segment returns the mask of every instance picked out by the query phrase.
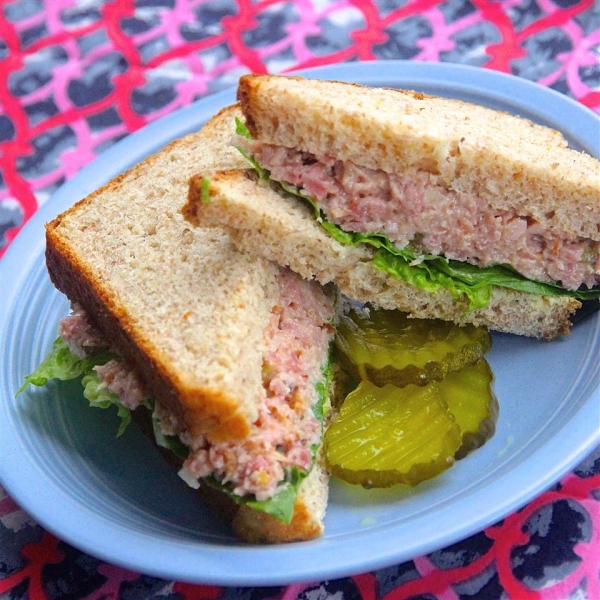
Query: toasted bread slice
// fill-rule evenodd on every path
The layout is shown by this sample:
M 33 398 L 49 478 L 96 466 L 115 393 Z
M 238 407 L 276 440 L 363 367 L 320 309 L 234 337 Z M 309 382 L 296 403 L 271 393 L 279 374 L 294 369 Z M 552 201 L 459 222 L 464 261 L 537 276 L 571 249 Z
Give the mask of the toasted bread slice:
M 73 301 L 83 306 L 92 321 L 135 372 L 154 396 L 192 436 L 203 435 L 213 443 L 246 437 L 257 417 L 257 398 L 265 394 L 262 369 L 266 347 L 265 332 L 272 321 L 272 311 L 279 296 L 277 278 L 281 268 L 259 256 L 239 253 L 225 231 L 213 228 L 191 228 L 178 210 L 186 198 L 189 178 L 198 171 L 241 166 L 244 159 L 228 145 L 240 108 L 226 107 L 200 131 L 175 142 L 102 187 L 47 224 L 47 266 L 53 283 Z M 217 507 L 246 540 L 272 542 L 309 539 L 322 533 L 327 496 L 327 475 L 319 464 L 314 473 L 301 484 L 291 525 L 286 525 L 255 510 L 236 505 L 221 492 L 210 491 Z M 144 408 L 133 412 L 143 419 Z
M 182 210 L 192 224 L 211 224 L 226 227 L 241 248 L 254 252 L 289 267 L 306 278 L 315 278 L 323 284 L 334 282 L 343 294 L 360 301 L 373 303 L 385 309 L 399 309 L 416 318 L 439 318 L 462 324 L 469 323 L 485 326 L 493 330 L 546 339 L 550 340 L 569 331 L 569 317 L 580 305 L 579 301 L 566 297 L 534 295 L 495 287 L 489 304 L 484 308 L 469 312 L 466 299 L 457 299 L 445 290 L 433 294 L 410 285 L 376 268 L 373 263 L 374 250 L 370 247 L 344 245 L 334 239 L 316 222 L 310 209 L 295 198 L 281 193 L 264 184 L 258 184 L 252 171 L 230 170 L 211 174 L 209 190 L 210 203 L 201 202 L 203 176 L 197 175 L 191 179 L 188 202 Z

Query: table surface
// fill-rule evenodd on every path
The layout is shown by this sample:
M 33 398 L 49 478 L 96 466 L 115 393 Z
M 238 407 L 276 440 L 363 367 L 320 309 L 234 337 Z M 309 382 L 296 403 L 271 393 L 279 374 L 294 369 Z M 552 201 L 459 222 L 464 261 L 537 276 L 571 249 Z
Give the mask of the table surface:
M 92 0 L 11 0 L 0 3 L 0 257 L 34 212 L 65 182 L 109 146 L 146 124 L 211 93 L 234 85 L 243 72 L 276 72 L 348 61 L 397 59 L 459 63 L 511 73 L 561 91 L 600 114 L 600 12 L 594 0 L 513 0 L 489 2 L 481 0 L 350 1 L 149 0 L 104 2 Z M 161 580 L 104 563 L 75 549 L 42 529 L 0 488 L 0 598 L 183 598 L 231 599 L 422 598 L 443 600 L 519 598 L 533 599 L 600 598 L 600 500 L 600 449 L 530 505 L 491 527 L 452 546 L 389 568 L 336 580 L 274 588 L 224 588 Z

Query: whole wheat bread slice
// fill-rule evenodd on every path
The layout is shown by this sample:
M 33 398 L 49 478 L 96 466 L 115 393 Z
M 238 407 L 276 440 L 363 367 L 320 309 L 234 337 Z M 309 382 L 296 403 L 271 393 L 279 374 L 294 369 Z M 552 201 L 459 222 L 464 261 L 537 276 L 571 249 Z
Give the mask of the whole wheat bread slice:
M 255 398 L 262 387 L 260 368 L 265 343 L 263 337 L 275 291 L 276 268 L 262 259 L 233 253 L 231 242 L 222 231 L 205 229 L 190 230 L 177 210 L 186 193 L 186 180 L 199 169 L 240 165 L 239 157 L 225 144 L 231 133 L 230 118 L 223 113 L 201 133 L 179 140 L 85 198 L 47 225 L 46 263 L 53 283 L 73 301 L 81 302 L 97 325 L 117 347 L 169 410 L 181 417 L 193 433 L 208 433 L 216 439 L 243 437 L 256 416 Z
M 408 91 L 367 87 L 340 82 L 311 80 L 298 77 L 263 75 L 247 75 L 239 79 L 238 95 L 247 125 L 254 139 L 264 143 L 285 146 L 320 156 L 327 155 L 365 167 L 400 174 L 407 169 L 416 167 L 437 176 L 439 184 L 456 191 L 476 195 L 496 210 L 514 210 L 516 214 L 531 217 L 544 228 L 553 227 L 568 235 L 600 240 L 600 162 L 587 154 L 570 149 L 560 132 L 507 113 L 466 102 Z
M 444 289 L 433 295 L 377 269 L 372 262 L 374 251 L 371 247 L 344 245 L 334 239 L 316 222 L 310 209 L 298 200 L 257 182 L 253 172 L 242 170 L 230 170 L 210 174 L 209 203 L 202 202 L 202 174 L 191 178 L 188 202 L 182 211 L 192 224 L 211 224 L 228 229 L 240 248 L 254 252 L 289 267 L 306 278 L 315 278 L 324 285 L 333 281 L 342 293 L 356 300 L 372 303 L 386 309 L 400 309 L 415 318 L 439 318 L 462 324 L 469 323 L 485 326 L 493 330 L 546 339 L 550 340 L 569 331 L 570 324 L 569 317 L 580 305 L 579 301 L 567 297 L 541 296 L 494 287 L 489 304 L 484 308 L 467 313 L 467 299 L 457 299 Z
M 186 198 L 189 178 L 198 171 L 237 167 L 245 163 L 237 151 L 227 144 L 233 132 L 235 117 L 240 115 L 238 107 L 229 107 L 217 115 L 200 131 L 175 142 L 102 187 L 47 224 L 47 266 L 53 283 L 73 301 L 83 305 L 95 324 L 139 375 L 146 388 L 194 434 L 205 434 L 213 441 L 244 437 L 257 416 L 256 398 L 263 392 L 262 365 L 266 347 L 265 332 L 278 291 L 276 279 L 279 267 L 260 257 L 237 252 L 227 234 L 216 228 L 191 228 L 178 211 Z M 259 512 L 229 502 L 224 494 L 204 490 L 230 521 L 245 539 L 270 542 L 309 539 L 322 533 L 327 496 L 327 476 L 320 464 L 301 486 L 292 523 L 287 526 Z

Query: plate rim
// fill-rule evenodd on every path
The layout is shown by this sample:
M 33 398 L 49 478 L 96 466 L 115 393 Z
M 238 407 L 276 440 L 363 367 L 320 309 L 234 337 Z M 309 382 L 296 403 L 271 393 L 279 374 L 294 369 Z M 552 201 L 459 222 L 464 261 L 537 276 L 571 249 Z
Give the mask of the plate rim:
M 274 585 L 344 576 L 385 567 L 446 546 L 481 530 L 526 504 L 585 458 L 600 442 L 600 431 L 586 431 L 585 441 L 560 461 L 547 467 L 549 475 L 530 484 L 527 491 L 506 499 L 484 514 L 471 520 L 468 527 L 456 525 L 440 536 L 430 531 L 425 541 L 415 544 L 409 555 L 378 543 L 367 559 L 360 559 L 356 553 L 342 564 L 316 568 L 311 556 L 327 546 L 322 539 L 296 544 L 260 547 L 254 546 L 210 546 L 210 559 L 203 555 L 205 566 L 202 572 L 194 571 L 198 564 L 198 543 L 177 545 L 180 561 L 161 567 L 145 564 L 142 557 L 131 558 L 130 552 L 116 554 L 109 548 L 97 548 L 97 539 L 91 540 L 56 526 L 19 485 L 18 477 L 6 467 L 7 461 L 0 461 L 0 481 L 5 489 L 38 523 L 61 539 L 93 556 L 128 569 L 167 579 L 228 586 L 237 585 Z M 16 237 L 0 262 L 0 280 L 9 282 L 6 302 L 0 303 L 0 340 L 4 338 L 10 309 L 27 276 L 39 262 L 43 248 L 43 224 L 57 214 L 122 170 L 126 156 L 136 156 L 131 165 L 141 159 L 139 144 L 160 138 L 162 142 L 149 145 L 146 154 L 190 130 L 190 123 L 199 126 L 224 106 L 234 101 L 234 89 L 230 88 L 208 96 L 153 122 L 110 147 L 54 193 L 47 203 L 40 207 Z M 594 131 L 600 132 L 600 118 L 592 111 L 565 95 L 516 76 L 466 65 L 407 61 L 374 61 L 332 65 L 294 72 L 305 76 L 332 79 L 343 78 L 368 83 L 383 79 L 393 79 L 425 85 L 453 85 L 455 89 L 482 92 L 513 101 L 515 96 L 514 85 L 519 89 L 519 106 L 531 111 L 530 101 L 540 95 L 554 100 L 536 109 L 543 118 L 556 121 L 561 110 L 566 110 L 587 125 L 578 137 L 590 152 L 600 158 L 600 134 L 596 140 Z M 223 568 L 232 558 L 232 553 L 247 564 L 263 561 L 271 564 L 269 573 L 257 573 L 251 568 L 233 574 Z M 131 541 L 159 552 L 165 543 L 140 535 Z M 0 450 L 8 449 L 10 436 L 1 435 Z M 21 265 L 21 273 L 9 277 L 9 271 L 16 264 Z M 109 529 L 112 523 L 95 515 L 94 519 Z M 504 492 L 502 478 L 494 483 L 499 492 Z M 579 418 L 578 427 L 586 428 Z M 75 523 L 83 516 L 78 514 Z

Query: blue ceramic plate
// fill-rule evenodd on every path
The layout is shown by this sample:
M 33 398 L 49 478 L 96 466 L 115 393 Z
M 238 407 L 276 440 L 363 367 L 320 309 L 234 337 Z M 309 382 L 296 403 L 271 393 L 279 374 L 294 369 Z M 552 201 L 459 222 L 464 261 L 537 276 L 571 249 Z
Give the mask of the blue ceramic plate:
M 599 442 L 600 320 L 598 314 L 575 326 L 571 335 L 552 344 L 506 335 L 496 335 L 489 359 L 496 377 L 495 388 L 501 407 L 497 433 L 489 443 L 437 478 L 410 490 L 367 491 L 333 481 L 324 537 L 308 543 L 263 547 L 241 544 L 209 513 L 196 497 L 163 462 L 141 433 L 132 426 L 123 437 L 115 439 L 115 416 L 108 411 L 90 410 L 76 383 L 29 391 L 14 399 L 24 375 L 34 369 L 55 338 L 59 318 L 68 312 L 68 301 L 52 287 L 45 270 L 43 224 L 88 193 L 173 139 L 197 129 L 222 107 L 235 99 L 233 90 L 211 96 L 151 125 L 115 145 L 60 189 L 23 229 L 0 264 L 2 299 L 0 306 L 0 481 L 13 498 L 44 527 L 76 547 L 105 561 L 162 578 L 226 585 L 271 585 L 338 577 L 391 565 L 454 543 L 499 520 L 545 490 L 590 453 Z M 389 61 L 381 63 L 347 64 L 310 71 L 309 76 L 353 81 L 378 86 L 409 88 L 478 102 L 521 115 L 562 130 L 572 145 L 599 157 L 600 121 L 596 115 L 564 96 L 520 79 L 481 69 L 460 66 Z

